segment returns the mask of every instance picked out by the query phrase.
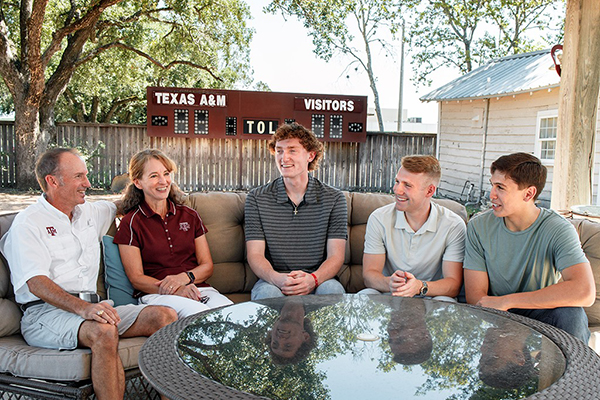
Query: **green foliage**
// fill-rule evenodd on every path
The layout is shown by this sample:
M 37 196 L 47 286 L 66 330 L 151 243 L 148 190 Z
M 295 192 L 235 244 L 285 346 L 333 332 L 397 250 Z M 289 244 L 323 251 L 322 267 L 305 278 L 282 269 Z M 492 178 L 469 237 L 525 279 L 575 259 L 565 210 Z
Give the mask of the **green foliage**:
M 237 84 L 247 84 L 251 82 L 249 59 L 249 46 L 253 33 L 247 24 L 250 14 L 249 8 L 243 0 L 221 0 L 217 1 L 199 0 L 136 0 L 118 2 L 103 12 L 81 54 L 74 62 L 77 67 L 65 91 L 58 99 L 54 113 L 57 121 L 124 123 L 145 123 L 146 86 L 169 86 L 215 88 L 232 88 Z M 40 39 L 42 52 L 48 45 L 54 32 L 87 13 L 96 2 L 84 1 L 49 0 Z M 1 3 L 9 28 L 9 34 L 19 52 L 20 41 L 19 36 L 19 7 L 9 3 Z M 0 110 L 11 111 L 15 105 L 7 89 L 3 83 L 0 87 Z M 63 52 L 59 51 L 50 60 L 45 74 L 47 81 L 58 70 Z M 62 44 L 63 50 L 68 43 L 65 39 Z
M 463 74 L 490 60 L 495 58 L 547 48 L 561 40 L 564 28 L 564 9 L 565 0 L 429 0 L 426 5 L 418 10 L 409 32 L 415 82 L 427 85 L 431 83 L 431 74 L 442 67 L 453 67 Z M 539 41 L 533 38 L 541 33 L 545 34 Z

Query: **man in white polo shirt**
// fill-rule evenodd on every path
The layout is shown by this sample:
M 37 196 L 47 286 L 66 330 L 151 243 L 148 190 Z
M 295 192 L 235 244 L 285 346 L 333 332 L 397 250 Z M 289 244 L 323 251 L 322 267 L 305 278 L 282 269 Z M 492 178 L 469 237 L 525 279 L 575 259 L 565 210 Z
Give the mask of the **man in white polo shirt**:
M 365 294 L 390 293 L 395 296 L 410 297 L 418 295 L 450 300 L 458 295 L 462 282 L 462 266 L 464 251 L 466 226 L 462 218 L 450 210 L 431 201 L 441 178 L 441 170 L 438 160 L 431 156 L 418 155 L 403 157 L 394 185 L 395 202 L 375 210 L 368 219 L 363 260 L 363 277 L 367 288 L 359 293 Z
M 95 293 L 100 261 L 100 239 L 115 218 L 116 207 L 113 203 L 102 201 L 91 203 L 85 201 L 85 192 L 90 186 L 84 161 L 74 149 L 57 148 L 45 152 L 36 163 L 36 176 L 44 192 L 37 202 L 18 214 L 6 235 L 0 240 L 0 249 L 9 263 L 16 300 L 24 312 L 21 322 L 21 332 L 27 343 L 33 346 L 56 349 L 74 349 L 78 347 L 89 347 L 92 352 L 92 382 L 97 399 L 114 399 L 123 398 L 125 386 L 124 369 L 117 351 L 119 337 L 149 336 L 162 327 L 176 320 L 178 315 L 168 307 L 127 305 L 113 308 L 110 302 L 99 302 Z

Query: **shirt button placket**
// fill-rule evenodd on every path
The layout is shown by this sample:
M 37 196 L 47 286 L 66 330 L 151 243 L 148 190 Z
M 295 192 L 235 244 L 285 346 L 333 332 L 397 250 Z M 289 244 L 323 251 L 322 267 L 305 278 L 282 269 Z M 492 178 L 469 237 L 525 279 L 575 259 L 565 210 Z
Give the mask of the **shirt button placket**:
M 165 233 L 167 237 L 169 244 L 169 246 L 171 254 L 173 254 L 173 247 L 171 237 L 170 237 L 168 228 L 166 228 L 167 224 L 167 221 L 164 221 L 165 227 Z

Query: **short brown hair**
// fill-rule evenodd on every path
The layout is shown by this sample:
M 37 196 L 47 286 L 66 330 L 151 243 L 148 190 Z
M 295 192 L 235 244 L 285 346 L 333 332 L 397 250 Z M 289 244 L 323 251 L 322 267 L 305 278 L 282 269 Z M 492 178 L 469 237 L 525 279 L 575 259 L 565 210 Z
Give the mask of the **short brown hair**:
M 281 125 L 276 131 L 268 144 L 268 146 L 272 154 L 275 154 L 275 148 L 278 141 L 296 138 L 298 139 L 306 151 L 315 153 L 315 157 L 308 165 L 308 170 L 313 171 L 317 169 L 319 161 L 323 155 L 323 145 L 315 136 L 312 132 L 303 126 L 294 122 L 293 123 Z
M 528 153 L 520 152 L 502 156 L 493 162 L 490 168 L 491 174 L 498 171 L 504 174 L 515 182 L 521 190 L 531 186 L 536 187 L 536 193 L 533 200 L 536 200 L 543 190 L 546 182 L 547 174 L 547 169 L 538 158 Z
M 37 160 L 35 167 L 36 178 L 42 190 L 45 192 L 47 191 L 47 184 L 45 177 L 49 175 L 59 175 L 60 159 L 63 153 L 70 153 L 79 157 L 82 155 L 76 149 L 70 148 L 57 147 L 46 151 Z
M 418 174 L 419 173 L 423 173 L 431 179 L 433 185 L 437 187 L 439 185 L 441 177 L 441 167 L 438 160 L 434 157 L 430 155 L 409 155 L 411 156 L 406 156 L 401 159 L 401 167 L 412 173 Z

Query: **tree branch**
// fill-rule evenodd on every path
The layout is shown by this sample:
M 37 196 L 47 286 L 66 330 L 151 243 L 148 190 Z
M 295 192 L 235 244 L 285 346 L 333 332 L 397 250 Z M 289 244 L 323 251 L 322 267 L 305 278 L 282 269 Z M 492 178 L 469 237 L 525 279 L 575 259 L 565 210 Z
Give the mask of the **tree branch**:
M 134 22 L 138 21 L 141 17 L 146 16 L 150 20 L 163 24 L 176 24 L 170 21 L 166 21 L 155 17 L 151 15 L 154 14 L 166 11 L 173 11 L 173 9 L 169 7 L 164 7 L 146 11 L 139 11 L 125 18 L 119 20 L 115 22 L 107 20 L 101 21 L 97 24 L 98 31 L 102 31 L 109 27 L 121 27 Z
M 21 93 L 17 93 L 21 87 L 20 83 L 22 79 L 21 73 L 17 67 L 15 49 L 14 43 L 9 39 L 9 31 L 2 8 L 0 6 L 0 68 L 1 74 L 8 89 L 14 98 L 22 97 Z
M 99 0 L 85 15 L 55 32 L 52 36 L 52 41 L 45 51 L 42 57 L 42 62 L 45 68 L 54 54 L 60 49 L 63 39 L 69 35 L 94 26 L 106 8 L 119 3 L 124 0 Z
M 98 47 L 83 57 L 78 60 L 75 66 L 76 67 L 92 59 L 101 53 L 112 48 L 121 48 L 125 50 L 130 51 L 146 59 L 159 68 L 163 70 L 168 70 L 177 65 L 187 65 L 197 69 L 203 70 L 210 74 L 214 79 L 223 82 L 222 78 L 219 77 L 208 67 L 196 64 L 189 61 L 181 60 L 175 60 L 165 65 L 148 54 L 129 45 L 119 42 L 112 42 L 99 47 Z
M 127 98 L 115 101 L 111 104 L 111 107 L 104 118 L 104 123 L 109 123 L 113 116 L 116 112 L 119 107 L 125 104 L 133 102 L 143 100 L 136 96 L 132 96 Z

